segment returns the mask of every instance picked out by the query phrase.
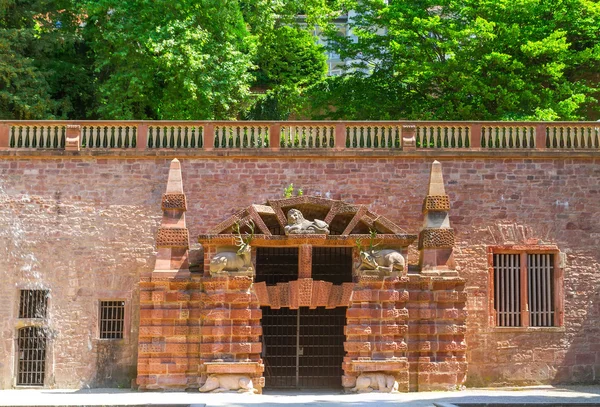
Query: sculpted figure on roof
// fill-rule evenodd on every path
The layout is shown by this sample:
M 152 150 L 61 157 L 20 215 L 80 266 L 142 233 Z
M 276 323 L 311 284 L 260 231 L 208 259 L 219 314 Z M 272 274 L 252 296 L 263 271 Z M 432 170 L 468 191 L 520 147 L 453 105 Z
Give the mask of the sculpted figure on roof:
M 290 209 L 287 214 L 288 223 L 284 229 L 286 235 L 295 234 L 329 234 L 329 225 L 324 221 L 316 219 L 314 221 L 310 221 L 304 218 L 303 214 L 297 209 Z

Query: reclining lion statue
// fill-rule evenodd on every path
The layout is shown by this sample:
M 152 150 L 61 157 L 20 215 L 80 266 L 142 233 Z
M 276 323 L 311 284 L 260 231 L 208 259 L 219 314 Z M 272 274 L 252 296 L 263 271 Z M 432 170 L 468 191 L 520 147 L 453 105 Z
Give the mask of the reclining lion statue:
M 284 227 L 285 235 L 296 234 L 329 234 L 329 225 L 324 221 L 316 219 L 314 221 L 310 221 L 304 218 L 303 214 L 297 209 L 290 209 L 287 214 L 287 218 L 288 224 Z
M 350 391 L 361 393 L 366 393 L 374 391 L 391 393 L 398 392 L 398 383 L 393 375 L 387 375 L 383 373 L 363 373 L 357 377 L 355 387 Z
M 258 393 L 258 389 L 255 388 L 252 381 L 248 376 L 236 374 L 224 374 L 216 375 L 214 374 L 209 376 L 207 380 L 199 390 L 201 392 L 211 392 L 216 393 L 230 391 L 236 391 L 240 393 L 252 393 L 250 394 Z

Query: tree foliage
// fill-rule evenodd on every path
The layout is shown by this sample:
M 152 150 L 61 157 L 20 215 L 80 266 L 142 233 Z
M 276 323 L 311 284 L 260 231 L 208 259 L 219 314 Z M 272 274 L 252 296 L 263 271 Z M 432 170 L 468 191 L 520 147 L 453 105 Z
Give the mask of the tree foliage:
M 333 49 L 349 60 L 355 61 L 344 76 L 325 80 L 314 93 L 313 113 L 325 117 L 351 119 L 445 119 L 450 120 L 579 119 L 596 100 L 592 97 L 597 90 L 598 76 L 581 74 L 598 72 L 600 67 L 600 7 L 597 2 L 582 0 L 427 0 L 412 1 L 353 0 L 340 2 L 340 6 L 358 12 L 350 25 L 358 41 L 336 35 L 335 29 L 328 30 Z
M 282 120 L 290 117 L 348 119 L 398 119 L 495 120 L 540 119 L 544 120 L 598 118 L 600 67 L 600 3 L 592 0 L 299 0 L 0 0 L 0 118 L 39 119 L 265 119 Z M 348 63 L 346 72 L 340 77 L 327 77 L 324 50 L 313 35 L 317 31 L 325 33 L 328 47 Z M 334 18 L 351 10 L 349 24 L 353 37 L 341 35 Z
M 90 98 L 89 79 L 81 68 L 81 59 L 75 57 L 75 49 L 79 43 L 75 32 L 76 20 L 68 1 L 52 1 L 42 0 L 34 1 L 0 0 L 0 118 L 36 119 L 60 117 L 66 117 L 75 112 L 80 101 Z
M 213 0 L 190 1 L 142 0 L 89 0 L 83 5 L 87 20 L 83 35 L 93 54 L 95 74 L 97 83 L 98 113 L 101 117 L 119 119 L 226 119 L 233 118 L 249 98 L 249 74 L 255 47 L 245 25 L 237 2 Z

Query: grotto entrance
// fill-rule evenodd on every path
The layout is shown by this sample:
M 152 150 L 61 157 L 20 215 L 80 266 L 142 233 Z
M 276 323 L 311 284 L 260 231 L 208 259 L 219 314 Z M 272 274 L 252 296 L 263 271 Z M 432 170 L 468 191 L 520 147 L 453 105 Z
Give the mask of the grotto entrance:
M 323 307 L 274 308 L 262 306 L 262 356 L 265 367 L 265 380 L 267 389 L 311 388 L 341 388 L 342 365 L 344 354 L 344 327 L 346 323 L 346 307 L 327 308 Z M 269 288 L 282 283 L 289 283 L 298 279 L 298 247 L 258 247 L 256 254 L 256 282 L 265 282 Z M 315 247 L 312 251 L 312 278 L 336 284 L 352 281 L 352 249 L 345 247 Z
M 265 367 L 265 389 L 306 388 L 341 388 L 342 365 L 344 354 L 343 343 L 345 339 L 344 328 L 346 321 L 346 307 L 328 309 L 321 307 L 314 309 L 303 307 L 296 309 L 262 307 L 263 315 L 262 321 L 263 331 L 263 359 Z

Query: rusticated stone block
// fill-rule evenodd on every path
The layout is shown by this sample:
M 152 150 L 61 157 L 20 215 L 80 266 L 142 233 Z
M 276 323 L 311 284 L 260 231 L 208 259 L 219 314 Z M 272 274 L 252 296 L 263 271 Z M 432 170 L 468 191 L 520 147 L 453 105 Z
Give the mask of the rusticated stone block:
M 448 195 L 429 195 L 424 199 L 422 211 L 424 213 L 430 211 L 450 211 L 450 203 Z
M 257 297 L 258 301 L 261 306 L 266 306 L 270 305 L 270 302 L 268 289 L 265 282 L 261 282 L 259 283 L 255 283 L 253 286 L 254 291 Z
M 340 301 L 339 306 L 347 306 L 350 304 L 350 300 L 354 287 L 354 283 L 343 283 L 342 286 L 342 295 Z
M 372 347 L 370 342 L 344 342 L 344 350 L 348 352 L 356 352 L 371 351 Z
M 334 308 L 338 306 L 340 304 L 342 296 L 342 288 L 341 286 L 333 285 L 331 288 L 330 295 L 328 301 L 328 302 L 327 308 Z
M 189 233 L 187 228 L 173 228 L 159 227 L 156 238 L 156 247 L 180 247 L 185 248 L 189 247 Z
M 299 306 L 310 306 L 312 302 L 313 288 L 313 279 L 302 279 L 298 280 L 299 284 L 298 291 L 299 289 L 298 296 L 299 302 Z
M 227 288 L 230 290 L 236 290 L 245 291 L 249 290 L 253 283 L 253 276 L 243 276 L 235 275 L 233 276 L 228 276 L 228 283 Z
M 373 301 L 374 294 L 376 295 L 377 293 L 378 292 L 370 289 L 355 289 L 352 293 L 350 300 L 352 302 L 366 302 Z
M 274 309 L 278 309 L 281 307 L 280 302 L 280 288 L 277 286 L 268 286 L 267 289 L 269 296 L 269 303 L 270 307 Z
M 290 284 L 286 283 L 277 283 L 277 287 L 279 290 L 280 307 L 290 307 L 291 302 L 290 299 Z
M 166 193 L 163 194 L 161 206 L 163 210 L 176 209 L 184 211 L 187 209 L 186 198 L 185 194 L 175 193 Z
M 247 292 L 230 292 L 225 294 L 225 302 L 233 305 L 238 304 L 248 304 L 252 301 L 252 297 L 253 298 L 251 294 Z
M 312 269 L 312 246 L 307 244 L 303 244 L 299 246 L 299 261 L 298 278 L 301 279 L 306 278 L 310 278 Z
M 439 228 L 424 229 L 420 232 L 419 237 L 419 249 L 430 248 L 452 248 L 455 243 L 455 237 L 454 230 L 450 228 L 441 229 Z

